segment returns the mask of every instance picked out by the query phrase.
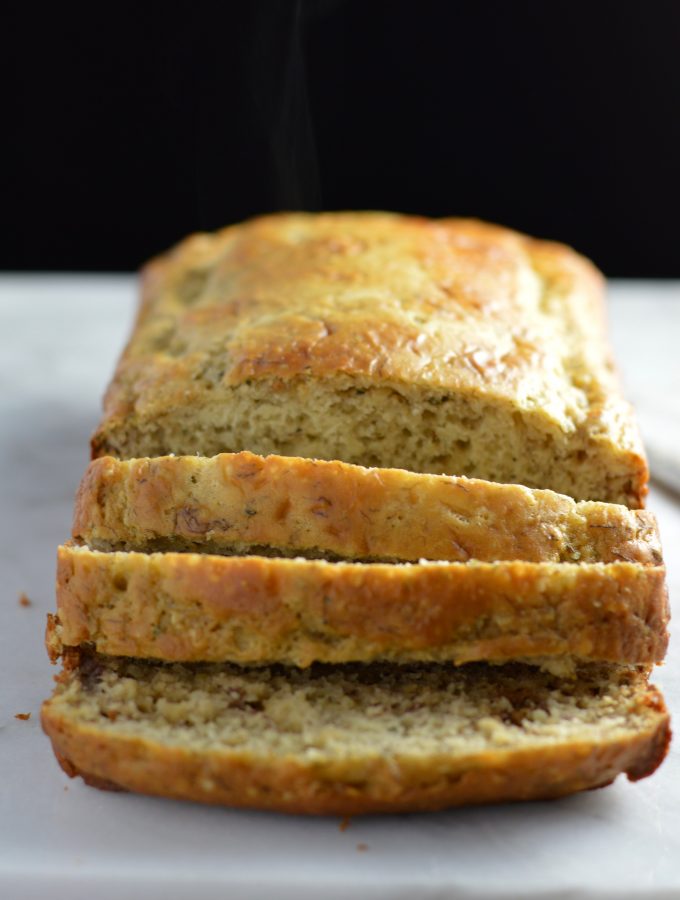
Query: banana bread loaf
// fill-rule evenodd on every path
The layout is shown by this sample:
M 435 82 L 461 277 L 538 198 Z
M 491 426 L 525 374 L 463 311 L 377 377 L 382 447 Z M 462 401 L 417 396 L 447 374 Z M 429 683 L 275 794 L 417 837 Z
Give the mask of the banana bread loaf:
M 647 489 L 647 466 L 630 409 L 621 396 L 603 329 L 603 279 L 590 263 L 567 248 L 472 220 L 434 220 L 380 213 L 331 213 L 270 215 L 211 234 L 195 235 L 145 267 L 138 321 L 106 396 L 104 417 L 93 438 L 93 454 L 134 457 L 247 450 L 472 477 L 551 489 L 578 498 L 642 506 Z

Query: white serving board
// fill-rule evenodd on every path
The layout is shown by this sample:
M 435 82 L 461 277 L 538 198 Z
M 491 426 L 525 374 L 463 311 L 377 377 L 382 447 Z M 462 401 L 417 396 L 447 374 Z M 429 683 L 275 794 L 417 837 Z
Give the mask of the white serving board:
M 610 788 L 555 802 L 459 810 L 446 813 L 356 819 L 342 832 L 337 818 L 317 819 L 235 811 L 94 790 L 61 774 L 39 725 L 39 704 L 49 694 L 54 670 L 47 661 L 42 644 L 45 615 L 52 608 L 56 543 L 68 536 L 73 495 L 88 458 L 87 440 L 99 414 L 99 400 L 131 323 L 136 281 L 128 276 L 2 276 L 0 280 L 0 641 L 0 899 L 117 900 L 128 897 L 149 900 L 206 900 L 268 897 L 276 900 L 404 898 L 655 898 L 680 896 L 680 768 L 677 747 L 656 775 L 635 785 L 621 779 Z M 612 285 L 610 315 L 614 338 L 630 395 L 645 409 L 666 411 L 672 403 L 680 423 L 678 344 L 680 336 L 680 284 L 636 283 Z M 656 488 L 648 504 L 660 518 L 672 596 L 680 596 L 680 501 Z M 680 669 L 672 643 L 669 663 L 655 676 L 680 724 Z M 18 604 L 21 591 L 33 601 L 29 608 Z M 14 714 L 31 712 L 30 721 L 16 720 Z

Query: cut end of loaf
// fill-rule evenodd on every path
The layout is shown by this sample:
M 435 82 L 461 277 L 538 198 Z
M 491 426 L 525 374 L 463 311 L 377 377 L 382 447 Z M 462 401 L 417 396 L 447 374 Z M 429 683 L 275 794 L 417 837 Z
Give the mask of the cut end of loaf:
M 457 669 L 441 665 L 384 666 L 317 666 L 305 671 L 280 667 L 245 669 L 230 665 L 163 665 L 85 655 L 64 674 L 53 698 L 43 707 L 43 723 L 58 756 L 68 761 L 70 772 L 130 790 L 213 803 L 315 813 L 347 813 L 435 809 L 466 803 L 555 797 L 608 783 L 622 772 L 636 779 L 652 773 L 664 757 L 669 739 L 668 717 L 659 694 L 647 685 L 645 673 L 632 667 L 593 665 L 579 667 L 576 679 L 565 680 L 520 664 L 500 666 L 473 664 Z
M 131 409 L 123 416 L 106 419 L 92 438 L 93 457 L 108 455 L 121 458 L 170 455 L 209 455 L 246 450 L 259 454 L 337 460 L 369 467 L 398 468 L 424 473 L 461 475 L 493 482 L 548 489 L 582 500 L 599 500 L 638 508 L 644 505 L 648 469 L 621 410 L 610 418 L 621 434 L 615 437 L 591 434 L 589 422 L 554 420 L 540 403 L 521 411 L 497 398 L 446 394 L 409 387 L 377 387 L 368 381 L 340 377 L 314 381 L 295 379 L 289 382 L 253 381 L 236 386 L 212 385 L 212 390 L 189 405 L 172 404 L 170 410 L 150 418 Z

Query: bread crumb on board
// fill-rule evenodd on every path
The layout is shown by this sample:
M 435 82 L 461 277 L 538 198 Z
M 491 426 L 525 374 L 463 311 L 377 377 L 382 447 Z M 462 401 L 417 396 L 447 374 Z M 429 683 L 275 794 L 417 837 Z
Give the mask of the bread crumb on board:
M 356 848 L 357 852 L 365 852 L 369 849 L 369 845 L 365 843 L 357 843 Z
M 32 602 L 25 592 L 21 592 L 19 595 L 18 602 L 20 606 L 25 607 L 29 607 L 33 605 Z
M 29 712 L 27 713 L 19 713 L 15 714 L 15 718 L 20 720 L 25 721 L 29 720 L 31 717 L 31 713 Z
M 345 832 L 350 827 L 351 823 L 351 817 L 345 815 L 339 824 L 339 828 L 340 832 Z

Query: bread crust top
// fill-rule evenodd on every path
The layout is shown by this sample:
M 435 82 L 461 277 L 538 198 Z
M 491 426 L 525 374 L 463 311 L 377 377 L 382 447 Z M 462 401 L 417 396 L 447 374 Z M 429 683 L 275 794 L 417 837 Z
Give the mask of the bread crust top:
M 484 389 L 515 398 L 522 383 L 541 391 L 559 386 L 561 413 L 583 404 L 563 370 L 566 346 L 555 349 L 554 319 L 565 317 L 570 304 L 577 307 L 586 299 L 591 310 L 579 336 L 602 342 L 602 278 L 590 263 L 566 247 L 530 239 L 506 229 L 468 219 L 435 220 L 378 213 L 335 213 L 322 215 L 294 214 L 266 216 L 210 234 L 193 235 L 144 267 L 142 304 L 134 333 L 107 399 L 107 413 L 125 412 L 131 402 L 152 409 L 206 390 L 205 379 L 216 374 L 229 385 L 260 378 L 324 377 L 340 373 L 367 377 L 374 381 L 415 383 L 434 387 Z M 609 381 L 608 360 L 601 360 L 602 377 Z M 219 374 L 207 370 L 212 362 L 220 367 Z

